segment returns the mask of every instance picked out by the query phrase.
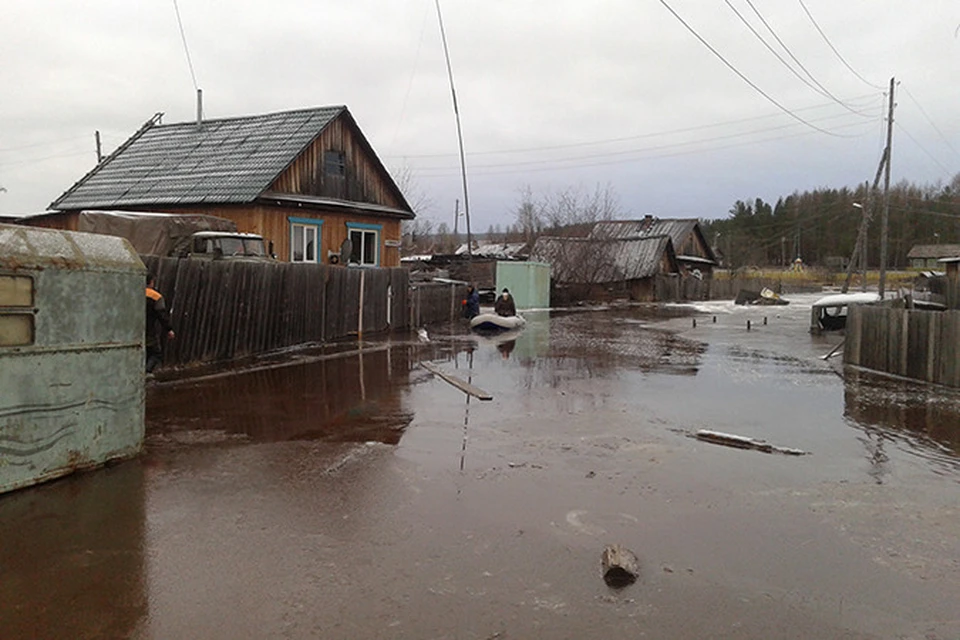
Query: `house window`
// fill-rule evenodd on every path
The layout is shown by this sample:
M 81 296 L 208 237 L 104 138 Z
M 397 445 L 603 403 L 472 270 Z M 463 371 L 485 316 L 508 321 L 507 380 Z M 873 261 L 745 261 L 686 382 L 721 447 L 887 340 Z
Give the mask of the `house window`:
M 326 175 L 337 177 L 344 177 L 346 172 L 345 154 L 341 151 L 331 150 L 327 150 L 324 154 L 324 170 Z
M 351 242 L 351 251 L 350 264 L 365 266 L 379 266 L 380 233 L 383 225 L 378 225 L 362 223 L 347 223 L 349 238 Z
M 0 275 L 0 347 L 21 346 L 33 344 L 34 340 L 34 315 L 33 302 L 34 298 L 33 281 L 31 277 L 23 276 Z
M 316 263 L 321 261 L 321 231 L 323 220 L 290 217 L 288 221 L 290 225 L 290 261 L 297 263 Z

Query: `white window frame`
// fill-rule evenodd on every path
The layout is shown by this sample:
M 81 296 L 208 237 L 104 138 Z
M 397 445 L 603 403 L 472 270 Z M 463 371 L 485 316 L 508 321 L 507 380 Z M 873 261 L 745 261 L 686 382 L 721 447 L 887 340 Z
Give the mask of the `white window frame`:
M 323 259 L 321 254 L 322 236 L 322 228 L 323 220 L 304 218 L 289 217 L 288 221 L 290 229 L 289 235 L 290 243 L 289 258 L 291 263 L 321 263 Z M 296 246 L 295 237 L 297 229 L 302 229 L 303 237 L 303 257 L 297 260 L 296 253 Z M 309 234 L 314 236 L 314 254 L 313 259 L 307 259 L 306 254 Z
M 353 261 L 352 256 L 348 264 L 352 265 L 366 267 L 376 267 L 380 266 L 380 239 L 383 225 L 364 223 L 354 223 L 346 222 L 348 237 L 351 241 L 354 254 L 359 254 L 360 258 L 359 262 Z M 365 248 L 372 243 L 374 248 L 374 258 L 372 262 L 366 261 L 364 257 L 366 253 Z M 361 241 L 359 247 L 355 246 L 354 238 L 357 233 Z

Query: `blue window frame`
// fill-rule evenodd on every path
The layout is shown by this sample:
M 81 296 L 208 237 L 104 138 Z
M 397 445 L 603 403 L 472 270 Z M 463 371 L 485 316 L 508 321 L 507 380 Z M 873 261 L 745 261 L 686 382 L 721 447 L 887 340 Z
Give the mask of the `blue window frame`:
M 290 261 L 300 263 L 315 263 L 322 262 L 321 249 L 322 225 L 324 220 L 294 217 L 288 217 L 290 232 Z

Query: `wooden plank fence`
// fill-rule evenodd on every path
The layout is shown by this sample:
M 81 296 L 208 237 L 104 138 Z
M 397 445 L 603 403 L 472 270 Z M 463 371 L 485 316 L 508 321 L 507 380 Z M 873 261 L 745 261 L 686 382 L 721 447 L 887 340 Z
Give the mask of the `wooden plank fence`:
M 176 365 L 222 362 L 296 346 L 323 342 L 410 326 L 411 295 L 407 270 L 402 268 L 360 269 L 304 264 L 190 260 L 143 256 L 147 269 L 157 276 L 157 284 L 171 311 L 177 338 L 166 346 L 165 364 Z M 439 310 L 429 303 L 420 312 L 419 318 L 425 325 L 452 317 L 447 309 Z M 449 304 L 449 287 L 445 287 L 445 301 Z
M 868 306 L 853 306 L 848 314 L 843 362 L 872 370 L 960 388 L 960 311 L 943 312 Z

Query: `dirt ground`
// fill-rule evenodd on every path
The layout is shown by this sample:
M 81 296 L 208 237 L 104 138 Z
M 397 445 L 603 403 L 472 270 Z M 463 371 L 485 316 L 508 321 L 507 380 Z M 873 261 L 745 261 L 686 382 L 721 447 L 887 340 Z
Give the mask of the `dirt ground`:
M 821 359 L 840 339 L 807 334 L 810 297 L 800 297 L 784 308 L 744 308 L 725 303 L 664 307 L 633 306 L 531 312 L 523 332 L 494 339 L 472 336 L 462 326 L 432 330 L 427 343 L 412 335 L 342 346 L 339 353 L 300 353 L 261 369 L 149 386 L 146 451 L 139 459 L 0 497 L 0 635 L 4 638 L 290 638 L 371 639 L 690 638 L 960 639 L 960 396 L 948 391 L 847 371 Z M 630 547 L 640 559 L 640 579 L 622 590 L 608 587 L 601 577 L 601 551 L 610 542 Z M 731 432 L 810 452 L 791 456 L 723 447 L 690 437 L 698 428 Z M 417 363 L 426 361 L 494 395 L 490 402 L 470 398 Z

